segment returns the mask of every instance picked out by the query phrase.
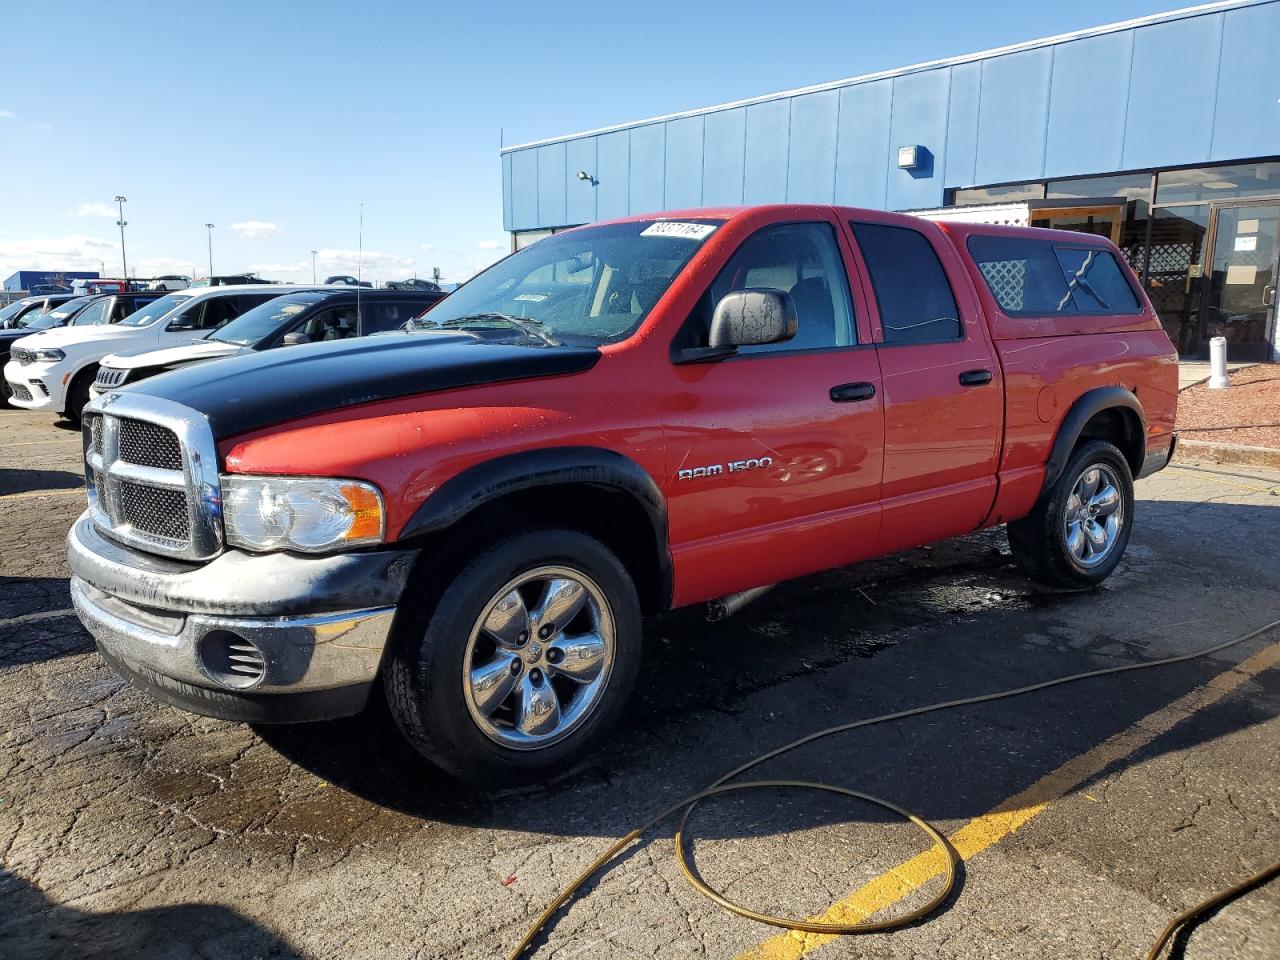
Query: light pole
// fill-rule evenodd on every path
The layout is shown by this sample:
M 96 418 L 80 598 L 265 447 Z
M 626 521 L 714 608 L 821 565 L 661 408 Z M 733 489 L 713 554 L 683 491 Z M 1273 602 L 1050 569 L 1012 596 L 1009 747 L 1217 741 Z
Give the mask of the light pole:
M 213 277 L 212 243 L 212 231 L 215 225 L 211 223 L 205 223 L 208 233 L 209 274 L 209 278 L 212 283 Z
M 118 194 L 114 199 L 118 204 L 119 212 L 119 218 L 116 224 L 120 227 L 121 241 L 122 264 L 123 274 L 122 279 L 128 280 L 127 261 L 125 247 L 125 227 L 128 222 L 124 219 L 123 208 L 123 203 L 127 202 L 127 198 Z
M 312 259 L 313 284 L 317 283 L 316 276 L 316 258 L 318 251 L 314 249 L 310 251 Z

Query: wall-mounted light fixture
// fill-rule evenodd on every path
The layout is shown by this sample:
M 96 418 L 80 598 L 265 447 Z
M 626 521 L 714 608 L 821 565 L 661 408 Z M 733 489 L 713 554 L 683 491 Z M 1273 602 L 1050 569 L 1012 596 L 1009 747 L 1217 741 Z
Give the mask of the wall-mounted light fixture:
M 922 166 L 923 158 L 927 151 L 921 145 L 906 145 L 898 147 L 897 162 L 898 169 L 913 170 Z
M 581 170 L 576 173 L 577 178 L 581 181 L 587 182 L 594 186 L 598 185 L 599 183 L 598 179 L 584 170 Z

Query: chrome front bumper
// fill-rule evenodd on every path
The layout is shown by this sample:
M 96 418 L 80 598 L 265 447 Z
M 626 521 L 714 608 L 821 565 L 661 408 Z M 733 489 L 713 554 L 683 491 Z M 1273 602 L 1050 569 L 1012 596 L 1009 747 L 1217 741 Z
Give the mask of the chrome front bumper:
M 322 719 L 359 711 L 378 672 L 397 604 L 417 551 L 393 550 L 309 557 L 282 554 L 256 555 L 230 550 L 199 566 L 142 553 L 103 537 L 85 513 L 71 529 L 67 544 L 73 602 L 80 618 L 112 666 L 160 698 L 196 712 L 233 719 L 269 721 Z M 231 677 L 216 668 L 216 646 L 230 641 L 254 646 L 261 656 L 261 671 L 253 677 Z

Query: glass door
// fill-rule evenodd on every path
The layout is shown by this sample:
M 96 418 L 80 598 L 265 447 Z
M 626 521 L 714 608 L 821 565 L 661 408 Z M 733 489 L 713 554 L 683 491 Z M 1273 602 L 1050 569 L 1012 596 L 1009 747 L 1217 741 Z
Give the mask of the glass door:
M 1261 203 L 1226 203 L 1213 205 L 1209 231 L 1208 246 L 1211 252 L 1206 273 L 1200 325 L 1199 349 L 1207 354 L 1209 338 L 1219 336 L 1227 338 L 1229 360 L 1270 360 L 1275 325 L 1278 258 L 1280 254 L 1280 200 Z

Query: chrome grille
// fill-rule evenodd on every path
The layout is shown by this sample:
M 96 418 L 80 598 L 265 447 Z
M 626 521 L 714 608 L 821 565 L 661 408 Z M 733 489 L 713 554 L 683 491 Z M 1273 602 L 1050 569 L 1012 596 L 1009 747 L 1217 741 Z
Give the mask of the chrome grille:
M 100 367 L 95 380 L 95 386 L 100 389 L 110 389 L 121 385 L 127 378 L 129 370 L 106 367 Z
M 107 536 L 147 551 L 189 560 L 209 559 L 222 548 L 221 499 L 212 434 L 207 423 L 193 410 L 160 398 L 108 392 L 89 405 L 82 416 L 90 512 L 95 525 Z
M 170 540 L 185 542 L 191 536 L 185 491 L 152 487 L 130 482 L 123 482 L 120 486 L 120 508 L 125 520 L 132 528 L 154 536 Z
M 121 419 L 120 423 L 119 444 L 119 456 L 121 460 L 133 464 L 177 471 L 182 470 L 182 455 L 176 434 L 169 428 L 148 422 L 134 419 Z
M 31 401 L 33 398 L 31 393 L 25 384 L 10 383 L 10 389 L 12 396 L 16 399 L 23 401 Z

